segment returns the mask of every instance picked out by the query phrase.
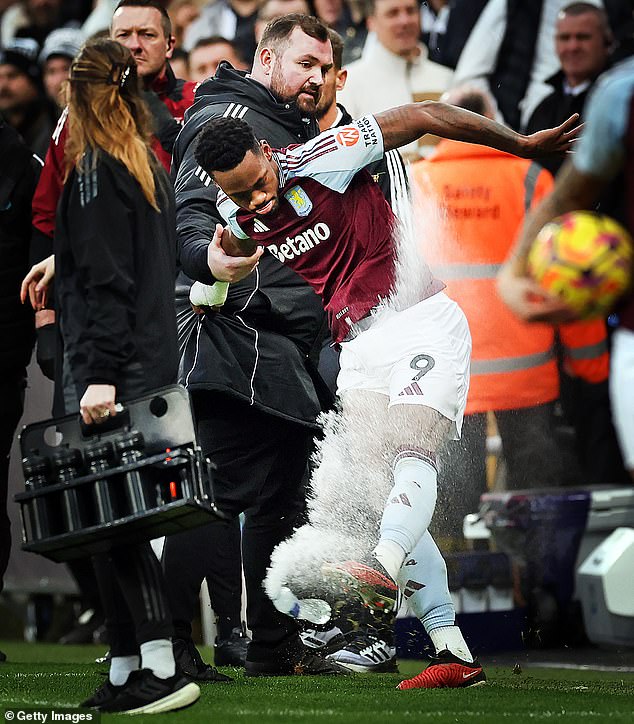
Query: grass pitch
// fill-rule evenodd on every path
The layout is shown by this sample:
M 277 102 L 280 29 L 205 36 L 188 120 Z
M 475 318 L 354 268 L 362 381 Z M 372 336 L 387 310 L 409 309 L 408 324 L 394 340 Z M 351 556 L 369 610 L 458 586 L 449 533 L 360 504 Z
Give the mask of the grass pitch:
M 169 714 L 140 716 L 136 720 L 176 724 L 318 724 L 391 724 L 414 722 L 456 722 L 468 724 L 488 724 L 550 721 L 575 723 L 585 722 L 634 724 L 634 674 L 526 668 L 519 676 L 509 668 L 485 667 L 490 681 L 487 686 L 461 690 L 419 690 L 400 692 L 394 688 L 400 680 L 419 672 L 425 663 L 402 660 L 399 674 L 353 675 L 346 677 L 301 677 L 245 678 L 239 669 L 222 669 L 236 678 L 232 684 L 203 684 L 201 700 L 191 708 Z M 8 655 L 9 661 L 0 665 L 0 724 L 6 708 L 29 707 L 72 707 L 92 692 L 101 681 L 107 666 L 93 663 L 95 657 L 104 654 L 104 647 L 69 647 L 53 645 L 0 642 L 0 648 Z M 211 651 L 203 650 L 204 657 L 211 661 Z

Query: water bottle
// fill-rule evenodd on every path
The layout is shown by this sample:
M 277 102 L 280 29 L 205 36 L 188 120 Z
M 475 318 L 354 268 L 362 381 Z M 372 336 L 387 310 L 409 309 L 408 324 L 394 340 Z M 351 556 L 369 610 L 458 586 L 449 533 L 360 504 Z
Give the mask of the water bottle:
M 22 464 L 25 481 L 25 490 L 30 492 L 39 490 L 45 487 L 49 481 L 49 464 L 47 458 L 37 455 L 32 455 L 23 459 Z M 31 535 L 33 539 L 37 540 L 48 537 L 50 533 L 49 520 L 44 496 L 31 498 L 26 505 Z
M 89 446 L 84 449 L 84 455 L 89 474 L 95 474 L 105 472 L 111 467 L 114 456 L 114 451 L 112 442 L 99 442 Z M 107 473 L 103 477 L 95 481 L 95 486 L 94 490 L 99 524 L 113 521 L 115 517 L 107 477 Z
M 137 431 L 133 431 L 118 438 L 115 443 L 115 449 L 120 459 L 122 465 L 133 463 L 143 458 L 143 450 L 145 446 L 143 435 Z M 138 468 L 125 473 L 125 480 L 127 496 L 130 507 L 133 514 L 141 512 L 147 509 L 146 497 L 140 472 Z
M 52 458 L 55 474 L 56 482 L 67 484 L 71 482 L 81 474 L 80 470 L 82 463 L 81 453 L 78 449 L 72 448 L 66 448 L 55 453 Z M 81 529 L 82 525 L 79 508 L 78 493 L 74 487 L 68 490 L 64 490 L 62 494 L 62 503 L 64 524 L 67 532 L 75 531 Z

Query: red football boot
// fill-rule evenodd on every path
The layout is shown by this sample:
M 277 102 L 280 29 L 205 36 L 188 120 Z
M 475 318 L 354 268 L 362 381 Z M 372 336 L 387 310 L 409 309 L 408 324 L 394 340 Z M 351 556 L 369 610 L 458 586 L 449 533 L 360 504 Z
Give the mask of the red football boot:
M 486 684 L 486 676 L 478 660 L 471 662 L 466 662 L 458 658 L 448 650 L 443 650 L 431 661 L 427 668 L 415 677 L 402 681 L 396 688 L 402 690 L 421 688 L 461 688 Z
M 372 567 L 356 561 L 347 561 L 339 563 L 324 563 L 321 569 L 324 576 L 336 581 L 344 592 L 354 592 L 361 598 L 365 606 L 378 611 L 390 611 L 395 608 L 398 589 L 396 584 L 389 576 L 378 561 L 374 562 Z

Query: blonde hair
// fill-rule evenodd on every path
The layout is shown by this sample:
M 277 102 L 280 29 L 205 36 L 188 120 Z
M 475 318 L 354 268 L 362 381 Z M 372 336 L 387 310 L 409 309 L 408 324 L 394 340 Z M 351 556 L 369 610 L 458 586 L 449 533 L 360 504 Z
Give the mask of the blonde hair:
M 72 65 L 66 92 L 69 109 L 68 126 L 68 138 L 65 149 L 66 179 L 74 166 L 80 174 L 88 172 L 85 151 L 91 149 L 92 167 L 96 164 L 99 152 L 103 151 L 122 163 L 139 184 L 147 201 L 157 210 L 155 178 L 151 167 L 155 161 L 151 145 L 151 122 L 150 115 L 141 96 L 135 63 L 129 50 L 120 44 L 108 39 L 96 39 L 85 45 Z

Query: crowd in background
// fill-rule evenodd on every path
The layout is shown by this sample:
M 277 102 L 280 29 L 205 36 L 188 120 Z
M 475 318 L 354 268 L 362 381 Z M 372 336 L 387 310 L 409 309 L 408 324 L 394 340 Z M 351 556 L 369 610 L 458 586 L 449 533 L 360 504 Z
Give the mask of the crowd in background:
M 258 41 L 268 21 L 288 13 L 314 14 L 342 37 L 342 80 L 337 97 L 353 118 L 413 101 L 445 99 L 527 133 L 559 124 L 573 112 L 582 113 L 585 99 L 599 74 L 634 52 L 634 16 L 630 0 L 612 0 L 572 3 L 567 0 L 428 0 L 213 0 L 166 0 L 174 37 L 167 54 L 172 76 L 192 83 L 180 84 L 179 112 L 169 111 L 181 124 L 184 110 L 194 100 L 195 85 L 214 75 L 220 61 L 227 61 L 237 70 L 250 70 Z M 551 188 L 559 163 L 547 158 L 542 168 L 500 157 L 464 158 L 453 144 L 428 137 L 402 150 L 412 165 L 413 190 L 436 196 L 460 244 L 432 249 L 430 260 L 466 311 L 474 337 L 473 395 L 467 413 L 464 439 L 447 452 L 445 480 L 448 504 L 441 507 L 436 525 L 440 531 L 459 538 L 462 518 L 477 506 L 478 497 L 493 481 L 486 471 L 486 437 L 500 433 L 508 488 L 628 482 L 611 421 L 608 395 L 609 326 L 602 321 L 562 328 L 517 326 L 512 333 L 493 290 L 495 272 L 509 251 L 525 212 Z M 0 115 L 2 122 L 19 133 L 29 150 L 44 161 L 64 107 L 63 86 L 73 60 L 86 38 L 108 34 L 117 2 L 112 0 L 0 0 Z M 42 329 L 53 326 L 45 311 L 36 323 L 18 302 L 16 285 L 38 255 L 25 248 L 8 250 L 11 240 L 2 228 L 0 278 L 13 274 L 1 287 L 0 333 L 24 353 L 0 359 L 0 375 L 23 394 L 25 368 L 33 346 L 33 324 L 38 327 L 38 344 L 47 345 Z M 498 181 L 508 171 L 510 181 L 498 182 L 495 198 L 478 197 L 490 180 L 491 162 L 500 164 Z M 231 613 L 222 632 L 225 638 L 243 639 L 240 620 Z M 492 268 L 488 278 L 470 275 L 475 265 L 486 263 Z M 601 209 L 620 219 L 623 212 L 606 198 Z M 6 458 L 14 432 L 6 429 L 0 452 Z M 488 215 L 485 233 L 467 214 Z M 467 85 L 471 92 L 452 98 L 451 89 Z M 485 246 L 494 237 L 501 242 L 494 251 Z M 18 331 L 15 319 L 28 316 Z M 133 57 L 146 51 L 130 47 Z M 6 492 L 6 469 L 0 487 Z

